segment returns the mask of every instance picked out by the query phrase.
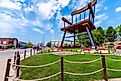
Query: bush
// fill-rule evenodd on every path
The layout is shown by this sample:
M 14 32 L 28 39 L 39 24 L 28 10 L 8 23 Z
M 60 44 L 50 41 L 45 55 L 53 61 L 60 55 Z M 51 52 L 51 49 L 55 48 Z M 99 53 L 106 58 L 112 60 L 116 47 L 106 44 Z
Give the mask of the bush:
M 68 43 L 64 43 L 64 47 L 68 47 Z
M 13 44 L 9 44 L 8 47 L 9 48 L 13 48 L 15 46 Z
M 26 48 L 27 47 L 31 48 L 33 45 L 31 42 L 29 42 L 26 44 Z

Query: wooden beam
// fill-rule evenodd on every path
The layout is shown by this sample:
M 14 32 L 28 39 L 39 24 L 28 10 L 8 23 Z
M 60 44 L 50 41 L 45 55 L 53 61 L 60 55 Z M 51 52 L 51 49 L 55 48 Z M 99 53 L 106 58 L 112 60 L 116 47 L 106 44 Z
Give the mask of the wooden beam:
M 75 42 L 71 40 L 66 40 L 64 41 L 71 42 Z
M 94 16 L 94 12 L 90 3 L 89 2 L 88 6 L 90 10 L 91 15 L 92 13 L 92 18 L 96 17 Z
M 67 23 L 71 25 L 73 24 L 68 20 L 66 18 L 62 17 L 62 20 Z
M 88 5 L 84 7 L 82 7 L 82 8 L 71 13 L 72 16 L 78 14 L 79 14 L 89 9 Z M 95 0 L 89 3 L 91 4 L 89 5 L 93 6 L 98 2 Z
M 75 34 L 76 36 L 75 30 L 74 28 L 74 48 L 76 45 L 76 37 Z
M 66 32 L 64 32 L 63 38 L 61 43 L 61 47 L 63 47 L 64 40 L 65 38 Z
M 75 36 L 68 36 L 64 38 L 70 38 Z

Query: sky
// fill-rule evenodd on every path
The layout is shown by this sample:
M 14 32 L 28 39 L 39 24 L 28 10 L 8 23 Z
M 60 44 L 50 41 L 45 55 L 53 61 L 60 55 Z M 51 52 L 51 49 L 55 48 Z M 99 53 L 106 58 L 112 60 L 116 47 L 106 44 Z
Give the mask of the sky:
M 17 38 L 21 41 L 25 41 L 26 42 L 30 41 L 34 43 L 43 42 L 47 42 L 51 40 L 62 40 L 63 32 L 59 29 L 63 27 L 63 22 L 60 18 L 65 17 L 69 20 L 71 20 L 71 16 L 70 15 L 72 11 L 79 9 L 86 5 L 88 5 L 86 4 L 92 0 L 0 0 L 0 37 L 4 38 L 8 37 L 13 38 Z M 96 27 L 102 26 L 104 29 L 108 28 L 108 26 L 112 26 L 115 27 L 121 24 L 121 0 L 97 0 L 96 9 L 95 23 L 94 23 Z

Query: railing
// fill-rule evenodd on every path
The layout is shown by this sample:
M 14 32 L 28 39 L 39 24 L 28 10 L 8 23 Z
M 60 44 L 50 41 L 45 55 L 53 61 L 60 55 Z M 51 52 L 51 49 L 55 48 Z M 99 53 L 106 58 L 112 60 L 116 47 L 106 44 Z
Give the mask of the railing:
M 62 75 L 59 77 L 61 77 L 61 81 L 64 81 L 64 74 L 76 76 L 85 76 L 92 75 L 98 73 L 102 71 L 103 79 L 106 81 L 108 81 L 107 73 L 107 69 L 109 71 L 117 72 L 121 72 L 121 71 L 120 69 L 108 68 L 106 66 L 106 62 L 105 58 L 108 60 L 116 62 L 121 62 L 121 60 L 114 59 L 107 57 L 105 56 L 107 55 L 101 55 L 101 57 L 90 61 L 82 62 L 71 61 L 66 59 L 62 59 L 64 58 L 62 56 L 61 59 L 59 59 L 53 62 L 46 64 L 42 65 L 34 66 L 20 65 L 20 56 L 19 52 L 16 52 L 14 56 L 14 60 L 12 64 L 11 59 L 9 59 L 7 60 L 7 64 L 5 76 L 4 81 L 8 81 L 9 79 L 19 81 L 33 81 L 44 80 L 49 79 L 58 75 Z M 42 68 L 54 65 L 55 64 L 60 62 L 61 64 L 60 72 L 54 74 L 47 77 L 45 77 L 37 79 L 31 80 L 24 80 L 19 78 L 20 76 L 20 68 Z M 88 64 L 93 63 L 99 61 L 102 60 L 102 67 L 99 69 L 92 72 L 86 73 L 76 73 L 65 71 L 64 70 L 64 63 L 75 64 Z M 10 73 L 10 68 L 12 65 L 12 68 L 14 71 L 13 75 L 9 75 Z M 26 57 L 26 52 L 28 51 L 24 51 L 24 60 Z M 30 50 L 30 55 L 32 55 L 32 50 Z
M 6 70 L 5 75 L 4 81 L 8 81 L 8 78 L 6 77 L 15 77 L 13 76 L 18 77 L 19 75 L 19 69 L 21 68 L 15 65 L 20 65 L 20 60 L 25 59 L 28 55 L 28 57 L 33 55 L 34 53 L 34 55 L 41 52 L 42 54 L 42 50 L 37 49 L 39 50 L 33 49 L 29 49 L 31 50 L 25 50 L 22 52 L 23 51 L 19 52 L 20 51 L 15 52 L 13 60 L 13 65 L 12 62 L 11 63 L 12 59 L 8 59 L 7 62 Z M 13 75 L 9 76 L 10 72 L 10 70 L 11 66 L 14 71 Z M 21 54 L 22 57 L 20 57 Z
M 101 57 L 94 60 L 84 62 L 80 62 L 70 61 L 65 59 L 64 60 L 62 56 L 61 59 L 58 60 L 51 63 L 46 64 L 42 65 L 34 66 L 20 65 L 20 57 L 19 53 L 16 53 L 16 58 L 12 64 L 11 59 L 8 59 L 6 71 L 5 80 L 3 81 L 8 81 L 8 79 L 10 79 L 18 81 L 33 81 L 44 80 L 54 77 L 58 75 L 61 75 L 61 81 L 64 81 L 64 74 L 66 74 L 76 76 L 85 76 L 95 74 L 102 71 L 103 75 L 103 79 L 106 81 L 108 81 L 107 76 L 106 64 L 105 59 L 105 55 L 102 55 Z M 57 63 L 60 62 L 61 64 L 61 69 L 60 67 L 61 71 L 61 72 L 56 73 L 47 77 L 45 77 L 37 79 L 31 80 L 27 80 L 19 79 L 20 69 L 20 68 L 24 67 L 25 68 L 40 68 L 44 67 L 42 68 L 46 67 L 51 66 Z M 101 60 L 102 58 L 102 68 L 101 68 L 98 70 L 92 71 L 94 72 L 86 73 L 75 73 L 64 71 L 64 62 L 74 64 L 88 64 L 96 62 Z M 10 68 L 11 65 L 14 69 L 13 68 L 14 72 L 12 76 L 9 76 Z M 108 70 L 113 71 L 119 71 L 121 70 L 109 69 L 108 67 Z M 109 59 L 108 57 L 107 59 Z
M 20 56 L 18 52 L 16 55 L 16 58 L 14 62 L 12 64 L 11 59 L 8 59 L 7 64 L 6 72 L 4 81 L 8 81 L 10 79 L 14 81 L 14 80 L 17 81 L 35 81 L 48 79 L 56 76 L 62 73 L 60 72 L 59 72 L 50 76 L 41 78 L 40 79 L 28 80 L 19 79 L 20 75 L 19 77 L 20 72 L 20 68 L 24 68 L 22 67 L 27 68 L 38 68 L 47 67 L 55 64 L 61 61 L 60 60 L 60 59 L 54 62 L 48 64 L 35 66 L 32 66 L 20 65 Z M 14 69 L 14 72 L 12 76 L 9 75 L 10 71 L 10 67 L 11 65 L 13 69 L 14 67 L 13 71 Z

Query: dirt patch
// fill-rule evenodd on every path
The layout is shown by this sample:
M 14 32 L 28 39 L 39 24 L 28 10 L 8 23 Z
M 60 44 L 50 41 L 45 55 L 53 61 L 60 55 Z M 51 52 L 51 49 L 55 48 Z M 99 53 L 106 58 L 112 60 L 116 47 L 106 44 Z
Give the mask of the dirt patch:
M 71 52 L 63 51 L 61 52 L 51 52 L 51 54 L 60 55 L 70 55 L 79 54 L 81 53 L 75 52 Z

